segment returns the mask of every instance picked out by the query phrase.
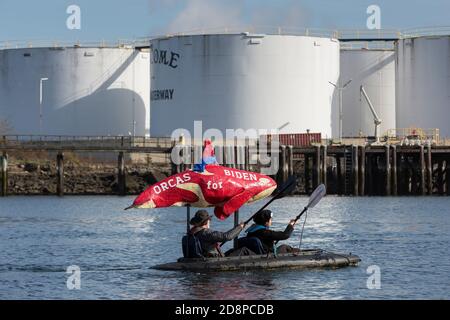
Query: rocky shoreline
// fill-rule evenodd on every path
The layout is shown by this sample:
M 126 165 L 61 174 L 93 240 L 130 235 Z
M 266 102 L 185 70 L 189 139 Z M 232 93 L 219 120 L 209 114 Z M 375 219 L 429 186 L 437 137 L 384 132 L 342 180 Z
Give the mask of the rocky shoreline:
M 112 164 L 76 164 L 68 162 L 64 166 L 64 194 L 69 195 L 114 195 L 119 193 L 118 182 L 117 167 Z M 56 164 L 49 161 L 17 161 L 11 158 L 8 168 L 8 195 L 51 195 L 57 193 L 57 177 Z M 134 164 L 125 167 L 126 177 L 126 194 L 132 195 L 136 195 L 143 191 L 146 187 L 170 175 L 170 168 L 162 166 Z
M 116 195 L 120 193 L 118 179 L 118 172 L 117 163 L 113 161 L 103 161 L 88 160 L 66 153 L 64 161 L 64 187 L 63 194 L 68 195 Z M 48 154 L 22 155 L 10 156 L 8 166 L 8 195 L 57 195 L 57 173 L 56 162 Z M 169 163 L 143 163 L 128 161 L 125 166 L 126 195 L 138 195 L 149 186 L 171 175 L 171 167 Z M 304 170 L 304 163 L 297 160 L 294 164 L 294 171 L 297 176 L 297 187 L 292 194 L 305 194 L 305 177 L 301 174 Z

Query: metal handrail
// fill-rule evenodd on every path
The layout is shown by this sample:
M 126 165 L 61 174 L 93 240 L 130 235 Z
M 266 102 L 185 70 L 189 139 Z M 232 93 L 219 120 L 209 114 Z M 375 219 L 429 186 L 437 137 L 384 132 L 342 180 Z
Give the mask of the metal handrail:
M 450 26 L 421 27 L 417 28 L 401 29 L 380 29 L 376 30 L 360 29 L 332 29 L 299 27 L 275 26 L 259 26 L 233 27 L 226 26 L 222 27 L 195 29 L 157 35 L 151 35 L 144 37 L 139 37 L 132 39 L 119 39 L 107 41 L 103 40 L 87 42 L 74 42 L 43 39 L 25 40 L 8 40 L 0 41 L 0 49 L 21 48 L 28 48 L 51 47 L 55 48 L 70 47 L 108 47 L 113 48 L 130 46 L 131 48 L 148 46 L 150 40 L 154 39 L 180 36 L 210 34 L 241 34 L 246 32 L 253 33 L 260 33 L 270 35 L 286 35 L 309 36 L 324 37 L 342 39 L 378 39 L 391 38 L 400 39 L 424 36 L 439 36 L 450 35 Z
M 103 147 L 119 146 L 122 147 L 144 148 L 153 146 L 165 148 L 170 148 L 173 144 L 171 137 L 157 137 L 135 136 L 82 136 L 60 135 L 2 135 L 0 138 L 0 146 L 27 145 L 52 146 L 71 146 L 73 147 L 85 145 Z

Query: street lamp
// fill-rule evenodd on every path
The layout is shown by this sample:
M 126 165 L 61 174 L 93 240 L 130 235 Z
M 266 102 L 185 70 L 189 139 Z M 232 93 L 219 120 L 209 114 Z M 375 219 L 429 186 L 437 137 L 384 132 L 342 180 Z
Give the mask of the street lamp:
M 329 83 L 335 87 L 338 91 L 339 95 L 339 140 L 342 141 L 342 123 L 343 115 L 342 96 L 342 92 L 352 81 L 352 79 L 350 79 L 342 86 L 338 86 L 338 85 L 333 83 L 329 81 Z
M 40 88 L 39 105 L 39 123 L 40 133 L 42 136 L 42 120 L 43 114 L 42 110 L 43 94 L 43 81 L 46 81 L 50 79 L 46 78 L 40 78 Z

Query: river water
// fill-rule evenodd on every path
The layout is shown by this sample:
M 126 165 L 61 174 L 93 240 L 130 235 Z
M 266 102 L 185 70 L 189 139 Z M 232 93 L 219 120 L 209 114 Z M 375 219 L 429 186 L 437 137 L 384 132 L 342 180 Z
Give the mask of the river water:
M 319 248 L 344 253 L 352 252 L 363 259 L 359 266 L 336 269 L 299 270 L 211 273 L 197 273 L 162 271 L 150 269 L 155 264 L 175 261 L 181 254 L 181 238 L 185 229 L 185 208 L 122 211 L 135 197 L 10 197 L 0 199 L 0 299 L 321 299 L 450 299 L 450 197 L 368 197 L 360 198 L 327 196 L 309 212 L 304 230 L 302 248 Z M 289 197 L 274 202 L 270 207 L 274 212 L 274 229 L 283 229 L 307 202 L 307 197 Z M 67 281 L 72 274 L 66 273 L 68 266 L 79 266 L 81 289 L 68 290 Z M 380 289 L 368 289 L 368 266 L 380 270 Z M 221 222 L 214 218 L 211 225 L 218 230 L 226 230 L 232 227 L 233 218 Z M 264 202 L 260 202 L 240 209 L 241 218 L 246 218 Z M 284 243 L 298 246 L 302 224 L 298 224 L 292 237 Z

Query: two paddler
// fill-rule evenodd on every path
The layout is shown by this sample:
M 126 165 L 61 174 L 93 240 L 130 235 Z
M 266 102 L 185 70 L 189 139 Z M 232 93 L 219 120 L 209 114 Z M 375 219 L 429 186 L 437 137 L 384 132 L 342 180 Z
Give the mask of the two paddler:
M 220 247 L 220 243 L 230 241 L 238 237 L 241 232 L 246 226 L 243 222 L 231 229 L 225 232 L 215 231 L 210 228 L 212 215 L 211 217 L 206 210 L 198 210 L 195 215 L 190 221 L 191 226 L 190 235 L 195 237 L 199 243 L 201 248 L 200 256 L 207 257 L 221 257 L 225 256 Z M 270 210 L 263 210 L 253 217 L 254 224 L 247 229 L 247 238 L 255 238 L 260 239 L 264 253 L 279 253 L 291 253 L 301 251 L 297 248 L 294 248 L 288 245 L 280 245 L 275 249 L 276 242 L 288 239 L 293 232 L 296 221 L 291 220 L 284 231 L 274 231 L 270 229 L 273 215 Z M 241 247 L 237 250 L 242 255 L 257 254 L 246 248 Z M 234 256 L 233 250 L 229 253 Z M 191 248 L 191 251 L 196 250 Z
M 224 255 L 220 248 L 220 243 L 235 239 L 246 226 L 243 222 L 226 232 L 214 231 L 210 229 L 210 223 L 212 216 L 210 216 L 206 210 L 198 210 L 195 215 L 190 221 L 191 226 L 190 234 L 195 236 L 200 243 L 202 251 L 201 255 L 205 257 L 219 257 Z M 254 224 L 247 230 L 247 238 L 258 238 L 261 242 L 264 253 L 274 252 L 279 253 L 284 253 L 297 252 L 300 250 L 287 245 L 282 245 L 275 249 L 275 243 L 281 240 L 285 240 L 289 238 L 294 230 L 295 220 L 291 220 L 284 231 L 276 231 L 270 230 L 272 223 L 272 219 L 273 213 L 269 210 L 263 210 L 253 217 Z M 194 165 L 194 171 L 198 171 L 203 172 L 204 168 L 206 164 L 218 164 L 215 157 L 214 148 L 210 140 L 206 139 L 203 146 L 202 163 Z M 254 253 L 247 248 L 238 248 L 238 253 L 246 255 Z

